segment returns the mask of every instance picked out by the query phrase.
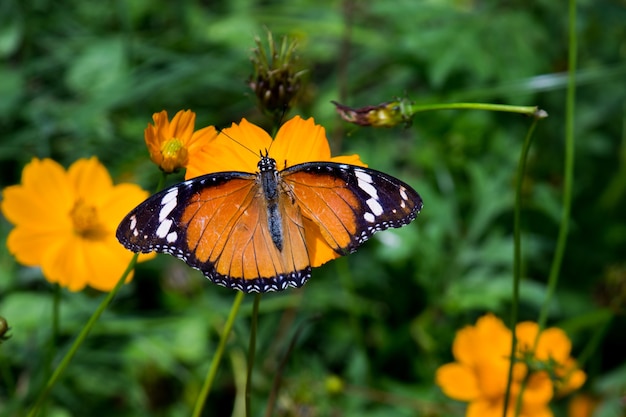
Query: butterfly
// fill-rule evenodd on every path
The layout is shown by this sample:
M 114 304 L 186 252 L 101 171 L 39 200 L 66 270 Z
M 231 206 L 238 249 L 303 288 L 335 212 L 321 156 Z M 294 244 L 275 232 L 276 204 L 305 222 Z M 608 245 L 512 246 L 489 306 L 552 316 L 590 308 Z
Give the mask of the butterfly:
M 311 262 L 315 249 L 307 245 L 306 234 L 319 233 L 328 246 L 340 256 L 354 251 L 377 231 L 404 226 L 415 219 L 422 207 L 422 199 L 413 188 L 396 178 L 376 170 L 348 164 L 329 162 L 306 162 L 278 170 L 276 160 L 261 152 L 256 172 L 220 172 L 196 177 L 172 186 L 150 197 L 130 212 L 121 222 L 116 233 L 117 238 L 128 250 L 144 253 L 154 251 L 171 254 L 199 270 L 216 284 L 246 292 L 280 291 L 290 287 L 301 287 L 311 277 Z

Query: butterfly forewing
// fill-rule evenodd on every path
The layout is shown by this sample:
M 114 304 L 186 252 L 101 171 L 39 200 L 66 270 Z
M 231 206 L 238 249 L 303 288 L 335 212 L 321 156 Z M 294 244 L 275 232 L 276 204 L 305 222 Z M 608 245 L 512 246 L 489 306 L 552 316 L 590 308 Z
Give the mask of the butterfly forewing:
M 340 254 L 351 253 L 376 232 L 384 229 L 401 227 L 414 220 L 422 207 L 422 201 L 419 195 L 408 185 L 398 179 L 378 171 L 358 166 L 326 162 L 327 163 L 305 163 L 288 168 L 281 172 L 282 179 L 290 185 L 304 216 L 311 219 L 319 228 L 322 235 L 329 245 Z

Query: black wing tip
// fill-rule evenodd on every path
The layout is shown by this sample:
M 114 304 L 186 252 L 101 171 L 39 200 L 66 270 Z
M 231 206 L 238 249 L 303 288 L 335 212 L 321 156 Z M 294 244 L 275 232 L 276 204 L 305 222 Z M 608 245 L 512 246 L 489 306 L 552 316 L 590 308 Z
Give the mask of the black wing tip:
M 361 235 L 355 235 L 349 245 L 345 248 L 341 249 L 340 255 L 343 255 L 356 252 L 358 248 L 375 234 L 378 232 L 394 228 L 400 228 L 413 222 L 419 215 L 423 207 L 423 201 L 417 192 L 414 192 L 417 197 L 416 203 L 409 214 L 401 218 L 376 224 L 375 227 L 368 228 L 362 231 Z

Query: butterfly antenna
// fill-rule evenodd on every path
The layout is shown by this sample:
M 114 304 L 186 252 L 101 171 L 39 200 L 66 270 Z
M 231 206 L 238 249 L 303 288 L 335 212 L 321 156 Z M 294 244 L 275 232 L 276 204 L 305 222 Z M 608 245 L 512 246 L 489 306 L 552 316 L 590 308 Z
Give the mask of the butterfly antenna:
M 226 133 L 223 129 L 218 129 L 218 131 L 221 135 L 222 134 L 234 142 L 238 144 L 243 148 L 254 154 L 256 156 L 258 156 L 256 152 L 247 146 L 245 144 Z

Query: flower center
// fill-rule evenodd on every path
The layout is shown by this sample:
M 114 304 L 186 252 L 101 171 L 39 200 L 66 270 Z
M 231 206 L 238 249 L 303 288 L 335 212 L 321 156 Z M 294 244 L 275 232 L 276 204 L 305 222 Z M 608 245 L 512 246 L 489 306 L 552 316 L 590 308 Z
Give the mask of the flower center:
M 104 229 L 98 218 L 96 207 L 87 204 L 81 198 L 75 204 L 70 214 L 73 224 L 75 233 L 86 239 L 96 239 L 101 237 L 104 233 Z
M 161 148 L 161 152 L 164 158 L 172 159 L 176 159 L 180 161 L 186 161 L 188 152 L 182 141 L 177 138 L 173 137 L 173 138 L 168 139 L 162 144 Z

